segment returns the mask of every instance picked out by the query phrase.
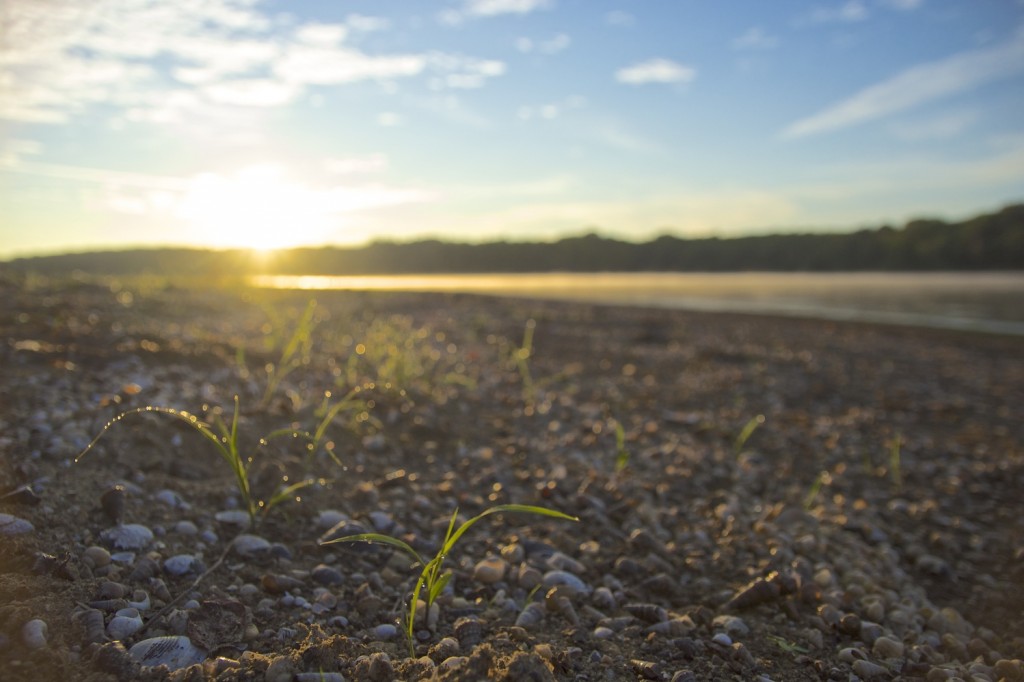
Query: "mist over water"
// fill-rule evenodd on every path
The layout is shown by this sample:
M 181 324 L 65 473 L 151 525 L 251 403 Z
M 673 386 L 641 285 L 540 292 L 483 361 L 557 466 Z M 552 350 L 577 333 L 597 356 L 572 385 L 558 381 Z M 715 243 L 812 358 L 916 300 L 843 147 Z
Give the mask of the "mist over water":
M 369 276 L 262 276 L 252 279 L 255 286 L 284 289 L 454 292 L 581 301 L 605 304 L 643 306 L 708 311 L 753 313 L 874 322 L 1024 335 L 1024 272 L 841 273 L 742 273 L 544 273 Z

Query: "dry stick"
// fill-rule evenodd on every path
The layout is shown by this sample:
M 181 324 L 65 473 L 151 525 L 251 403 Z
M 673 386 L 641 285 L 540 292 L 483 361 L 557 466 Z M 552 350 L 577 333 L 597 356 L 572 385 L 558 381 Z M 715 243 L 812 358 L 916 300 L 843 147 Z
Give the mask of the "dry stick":
M 223 563 L 238 537 L 246 532 L 243 530 L 231 540 L 216 561 L 205 571 L 194 580 L 186 589 L 182 591 L 168 603 L 159 611 L 147 620 L 139 630 L 134 634 L 140 634 L 146 631 L 151 624 L 159 619 L 163 616 L 186 595 L 197 588 L 201 582 L 218 568 Z

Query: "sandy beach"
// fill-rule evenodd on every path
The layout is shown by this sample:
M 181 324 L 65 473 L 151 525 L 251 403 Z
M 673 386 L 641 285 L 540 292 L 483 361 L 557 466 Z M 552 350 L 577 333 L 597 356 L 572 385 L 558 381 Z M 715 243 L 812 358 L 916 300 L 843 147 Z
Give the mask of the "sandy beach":
M 0 278 L 0 669 L 5 680 L 432 680 L 1024 680 L 1024 346 L 1019 337 L 833 321 L 606 306 L 460 294 L 301 292 Z M 461 521 L 502 504 L 541 505 L 579 518 L 578 523 L 516 512 L 488 516 L 470 529 L 445 560 L 453 578 L 416 623 L 411 656 L 402 621 L 418 570 L 394 547 L 321 542 L 367 531 L 388 534 L 433 557 L 456 508 Z M 116 414 L 146 406 L 167 407 L 230 423 L 236 395 L 240 406 L 238 431 L 254 499 L 269 500 L 285 484 L 313 481 L 250 523 L 235 475 L 212 443 L 184 420 L 162 413 L 131 414 L 114 425 L 78 463 L 75 458 Z M 302 438 L 259 439 L 280 428 L 314 432 L 328 407 L 349 396 L 311 451 Z M 311 298 L 313 327 L 284 364 L 288 342 Z

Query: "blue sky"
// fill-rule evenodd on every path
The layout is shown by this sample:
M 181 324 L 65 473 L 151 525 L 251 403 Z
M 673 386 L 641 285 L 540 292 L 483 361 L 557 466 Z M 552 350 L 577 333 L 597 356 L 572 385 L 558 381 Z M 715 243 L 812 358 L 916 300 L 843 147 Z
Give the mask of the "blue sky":
M 55 0 L 4 3 L 0 34 L 0 257 L 156 244 L 265 248 L 435 236 L 459 240 L 546 239 L 589 231 L 640 241 L 661 234 L 727 236 L 770 231 L 847 230 L 926 215 L 957 219 L 1024 199 L 1024 0 L 505 0 L 276 2 L 256 0 Z

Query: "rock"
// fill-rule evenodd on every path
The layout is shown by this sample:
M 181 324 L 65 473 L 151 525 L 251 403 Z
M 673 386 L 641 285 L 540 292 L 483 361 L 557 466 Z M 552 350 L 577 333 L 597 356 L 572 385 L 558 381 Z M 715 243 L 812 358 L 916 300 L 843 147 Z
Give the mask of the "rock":
M 269 552 L 272 544 L 267 540 L 259 536 L 248 534 L 241 534 L 235 538 L 232 544 L 232 549 L 238 554 L 243 557 L 254 557 Z
M 325 564 L 320 564 L 312 569 L 310 576 L 316 584 L 327 586 L 332 586 L 344 583 L 344 575 L 337 569 Z
M 501 581 L 504 577 L 508 567 L 507 563 L 503 558 L 491 556 L 484 559 L 477 563 L 473 572 L 473 579 L 484 584 L 493 584 Z
M 591 587 L 581 579 L 572 573 L 560 570 L 552 570 L 544 574 L 542 580 L 543 587 L 553 587 L 557 585 L 565 585 L 571 588 L 577 592 L 584 595 L 589 595 L 592 591 Z
M 190 509 L 191 505 L 185 501 L 179 493 L 165 488 L 154 495 L 154 499 L 174 509 L 186 511 Z
M 875 656 L 885 659 L 902 657 L 904 653 L 904 647 L 903 643 L 890 637 L 883 636 L 877 638 L 872 647 L 872 652 Z
M 249 515 L 245 510 L 226 510 L 215 513 L 214 517 L 218 522 L 230 525 L 235 525 L 245 527 L 249 525 L 251 520 Z
M 200 573 L 203 569 L 201 562 L 193 556 L 188 554 L 179 554 L 171 557 L 164 561 L 163 566 L 164 572 L 172 576 L 182 576 L 191 573 Z
M 865 680 L 886 679 L 891 677 L 889 670 L 883 666 L 871 662 L 866 660 L 859 660 L 854 662 L 852 667 L 854 672 L 860 677 Z
M 106 631 L 112 640 L 119 641 L 126 639 L 141 629 L 143 625 L 143 621 L 137 608 L 126 608 L 118 611 L 107 626 Z
M 101 532 L 99 538 L 103 544 L 114 549 L 123 550 L 141 550 L 147 547 L 153 540 L 153 532 L 145 526 L 138 524 L 128 524 L 111 527 Z
M 0 513 L 0 535 L 10 536 L 27 533 L 34 531 L 34 526 L 28 521 L 6 513 Z

